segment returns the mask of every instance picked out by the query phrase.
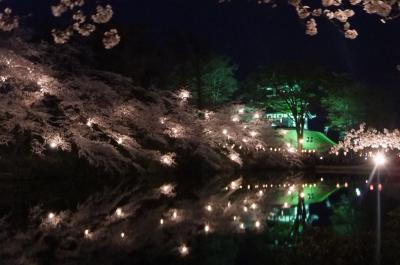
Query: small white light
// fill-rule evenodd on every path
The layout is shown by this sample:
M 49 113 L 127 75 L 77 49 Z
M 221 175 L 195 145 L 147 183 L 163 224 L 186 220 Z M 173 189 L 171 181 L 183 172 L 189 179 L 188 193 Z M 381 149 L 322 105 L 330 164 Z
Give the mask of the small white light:
M 233 220 L 236 221 L 237 220 L 237 216 L 233 216 Z
M 164 220 L 162 219 L 160 219 L 160 225 L 163 225 L 164 224 Z
M 120 146 L 123 142 L 123 139 L 121 137 L 119 138 L 118 138 L 117 142 Z
M 125 237 L 125 233 L 122 232 L 120 235 L 122 239 L 123 238 Z
M 227 129 L 223 129 L 222 133 L 225 135 L 228 133 Z
M 356 194 L 358 197 L 361 196 L 361 192 L 359 188 L 355 188 L 357 189 L 355 190 Z
M 208 233 L 210 230 L 210 226 L 209 225 L 205 225 L 204 228 L 205 233 Z
M 259 221 L 257 220 L 255 223 L 255 227 L 258 228 L 260 228 L 260 224 L 261 225 Z
M 184 244 L 183 244 L 179 247 L 179 251 L 182 256 L 186 256 L 189 252 L 189 248 Z
M 115 213 L 118 217 L 122 217 L 123 216 L 123 212 L 121 208 L 117 208 L 115 212 Z
M 50 147 L 53 149 L 57 148 L 58 144 L 54 141 L 53 140 L 50 144 Z
M 177 212 L 176 209 L 173 213 L 173 214 L 172 218 L 175 219 L 177 218 Z
M 283 206 L 284 208 L 288 208 L 289 206 L 287 202 L 285 202 Z
M 244 230 L 242 229 L 245 229 L 245 227 L 244 223 L 240 223 L 240 227 L 239 225 L 240 229 Z
M 301 192 L 300 195 L 301 198 L 304 198 L 305 197 L 305 193 L 303 192 Z
M 257 208 L 257 205 L 254 203 L 251 204 L 251 209 L 253 209 L 253 210 Z
M 55 216 L 55 214 L 51 212 L 51 213 L 48 214 L 48 218 L 51 219 L 53 219 Z
M 250 133 L 251 137 L 255 137 L 257 134 L 257 132 L 255 131 L 251 131 Z
M 212 210 L 212 206 L 211 205 L 207 205 L 206 208 L 207 211 L 211 212 Z
M 249 211 L 248 210 L 248 209 L 245 205 L 243 208 L 244 213 L 245 212 Z

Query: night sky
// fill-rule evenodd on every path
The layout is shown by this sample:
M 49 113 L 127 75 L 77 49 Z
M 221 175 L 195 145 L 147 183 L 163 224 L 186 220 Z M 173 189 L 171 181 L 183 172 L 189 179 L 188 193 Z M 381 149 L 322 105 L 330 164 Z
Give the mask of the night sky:
M 156 36 L 161 36 L 177 29 L 187 31 L 202 39 L 218 52 L 230 56 L 240 66 L 238 74 L 245 74 L 260 65 L 268 65 L 290 61 L 301 62 L 305 61 L 318 63 L 336 71 L 347 72 L 359 79 L 384 85 L 392 86 L 398 82 L 399 73 L 396 69 L 396 65 L 400 63 L 400 20 L 394 21 L 383 25 L 376 16 L 360 14 L 354 21 L 354 26 L 359 30 L 359 37 L 355 40 L 349 40 L 344 38 L 335 25 L 326 21 L 321 21 L 318 36 L 311 37 L 304 34 L 304 26 L 291 7 L 284 5 L 274 9 L 267 5 L 258 5 L 254 1 L 242 0 L 237 0 L 227 4 L 218 4 L 216 0 L 207 0 L 191 1 L 185 0 L 151 1 L 117 0 L 115 4 L 117 14 L 123 23 L 141 24 L 151 28 Z
M 218 0 L 114 0 L 103 3 L 112 3 L 115 13 L 113 21 L 115 27 L 131 27 L 142 28 L 149 32 L 156 45 L 162 47 L 167 39 L 176 32 L 192 35 L 218 54 L 229 56 L 238 67 L 238 76 L 241 81 L 259 66 L 271 66 L 275 64 L 294 63 L 318 65 L 335 72 L 346 73 L 372 90 L 385 92 L 384 98 L 391 98 L 391 107 L 386 111 L 391 113 L 391 120 L 376 126 L 398 127 L 400 123 L 400 112 L 397 107 L 400 102 L 400 73 L 395 66 L 400 63 L 400 19 L 383 24 L 376 15 L 367 15 L 361 10 L 356 10 L 356 16 L 350 19 L 351 25 L 359 31 L 359 37 L 354 40 L 347 40 L 334 24 L 324 19 L 317 20 L 319 35 L 312 37 L 305 35 L 304 23 L 299 20 L 292 7 L 283 3 L 274 9 L 269 5 L 258 5 L 256 1 L 244 0 L 234 0 L 229 3 L 218 4 Z M 40 0 L 42 1 L 21 0 L 8 2 L 20 13 L 27 15 L 21 26 L 34 28 L 54 24 L 49 7 L 58 1 Z M 50 35 L 47 29 L 46 34 Z
M 114 20 L 116 24 L 122 24 L 126 26 L 142 26 L 151 31 L 154 38 L 162 44 L 163 38 L 176 31 L 186 32 L 200 39 L 218 53 L 231 57 L 239 66 L 239 76 L 243 76 L 260 65 L 268 65 L 287 62 L 308 62 L 317 63 L 336 71 L 349 73 L 355 78 L 385 87 L 394 87 L 399 81 L 399 73 L 396 69 L 396 65 L 400 63 L 400 20 L 392 21 L 386 24 L 381 23 L 376 15 L 366 15 L 361 12 L 350 20 L 359 33 L 359 37 L 355 40 L 346 40 L 335 25 L 323 19 L 319 21 L 319 35 L 311 37 L 304 34 L 304 25 L 297 17 L 292 7 L 284 4 L 272 9 L 269 5 L 258 5 L 256 1 L 244 0 L 235 0 L 230 3 L 218 4 L 218 0 L 154 0 L 150 1 L 128 0 L 107 1 L 113 4 L 115 12 Z M 56 3 L 57 1 L 41 1 L 19 0 L 17 9 L 23 10 L 23 14 L 32 14 L 26 21 L 25 26 L 31 27 L 41 23 L 50 17 L 49 3 Z M 16 2 L 12 0 L 14 8 Z

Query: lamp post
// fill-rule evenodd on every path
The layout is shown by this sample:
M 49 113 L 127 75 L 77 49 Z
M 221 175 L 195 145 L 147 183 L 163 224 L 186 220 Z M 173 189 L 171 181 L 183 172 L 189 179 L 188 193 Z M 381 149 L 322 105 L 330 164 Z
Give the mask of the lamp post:
M 386 162 L 386 157 L 380 152 L 375 155 L 374 160 L 377 171 L 377 221 L 376 236 L 377 234 L 376 243 L 376 264 L 379 265 L 381 264 L 381 206 L 380 189 L 381 185 L 380 180 L 380 169 Z

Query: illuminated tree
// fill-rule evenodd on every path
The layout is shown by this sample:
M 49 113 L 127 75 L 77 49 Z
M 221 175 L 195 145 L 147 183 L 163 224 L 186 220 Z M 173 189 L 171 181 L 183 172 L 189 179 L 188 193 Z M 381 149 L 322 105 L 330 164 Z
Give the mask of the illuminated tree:
M 112 18 L 114 14 L 111 4 L 105 5 L 97 4 L 95 10 L 91 10 L 89 14 L 86 14 L 86 9 L 88 9 L 88 5 L 85 0 L 59 0 L 58 4 L 49 7 L 53 16 L 63 21 L 69 21 L 64 29 L 52 29 L 51 33 L 55 43 L 60 44 L 66 44 L 76 34 L 82 37 L 87 37 L 97 30 L 99 26 L 108 24 Z M 7 32 L 9 32 L 19 27 L 20 18 L 14 14 L 12 8 L 8 7 L 3 7 L 3 11 L 0 14 L 0 30 Z M 116 46 L 120 42 L 121 38 L 118 33 L 117 29 L 112 28 L 107 30 L 103 33 L 102 41 L 105 48 L 110 49 Z
M 356 15 L 356 13 L 364 12 L 364 13 L 377 16 L 382 23 L 385 23 L 400 16 L 400 6 L 398 0 L 351 0 L 347 1 L 339 0 L 324 0 L 320 1 L 294 0 L 281 1 L 275 0 L 256 0 L 257 4 L 263 4 L 275 7 L 283 2 L 287 3 L 294 8 L 298 16 L 304 23 L 306 34 L 311 36 L 318 35 L 317 20 L 323 18 L 327 19 L 334 24 L 338 26 L 339 30 L 342 31 L 345 38 L 352 39 L 357 38 L 358 34 L 357 30 L 353 28 L 349 20 Z M 219 0 L 220 3 L 230 2 L 233 0 Z
M 328 114 L 328 126 L 343 133 L 359 125 L 364 120 L 365 110 L 363 102 L 363 88 L 359 85 L 346 79 L 338 77 L 340 78 L 333 82 L 333 87 L 332 85 L 322 100 L 322 105 L 326 110 Z
M 285 66 L 283 67 L 276 67 L 272 69 L 262 69 L 251 77 L 248 85 L 251 87 L 250 98 L 255 98 L 254 102 L 257 106 L 259 104 L 265 108 L 272 108 L 273 111 L 281 113 L 289 113 L 290 118 L 294 121 L 297 137 L 297 142 L 298 152 L 301 153 L 305 122 L 309 115 L 312 107 L 318 101 L 323 88 L 321 85 L 323 82 L 321 73 L 318 69 L 308 70 L 310 68 L 303 66 Z
M 171 81 L 176 86 L 180 86 L 188 88 L 193 94 L 194 99 L 200 109 L 206 106 L 218 106 L 231 100 L 235 91 L 239 88 L 235 76 L 236 66 L 231 63 L 230 59 L 225 57 L 215 56 L 217 57 L 204 55 L 202 56 L 197 53 L 195 53 L 190 61 L 178 66 L 175 70 Z
M 46 64 L 53 55 L 43 48 L 34 47 L 12 40 L 12 48 L 0 48 L 0 94 L 0 145 L 14 148 L 23 144 L 29 152 L 16 153 L 16 157 L 28 154 L 43 157 L 56 152 L 73 152 L 93 165 L 114 172 L 126 172 L 135 168 L 138 172 L 146 172 L 148 164 L 171 167 L 179 164 L 179 157 L 181 150 L 191 150 L 206 161 L 218 168 L 227 160 L 242 167 L 244 156 L 252 157 L 255 153 L 263 153 L 272 142 L 273 135 L 268 124 L 257 119 L 245 119 L 246 113 L 241 112 L 242 106 L 230 105 L 212 112 L 204 110 L 200 112 L 189 104 L 190 92 L 186 90 L 170 91 L 159 91 L 135 87 L 128 78 L 115 74 L 87 69 L 83 65 L 77 73 L 57 68 L 52 64 Z M 71 55 L 70 62 L 75 59 Z M 35 63 L 30 61 L 34 57 Z
M 344 140 L 340 141 L 338 145 L 332 148 L 332 152 L 337 152 L 342 151 L 347 153 L 352 151 L 356 153 L 365 151 L 366 152 L 373 151 L 386 150 L 384 151 L 393 150 L 400 150 L 400 131 L 396 129 L 392 131 L 385 129 L 383 131 L 379 131 L 376 129 L 367 127 L 366 124 L 361 124 L 358 129 L 353 129 L 346 133 Z

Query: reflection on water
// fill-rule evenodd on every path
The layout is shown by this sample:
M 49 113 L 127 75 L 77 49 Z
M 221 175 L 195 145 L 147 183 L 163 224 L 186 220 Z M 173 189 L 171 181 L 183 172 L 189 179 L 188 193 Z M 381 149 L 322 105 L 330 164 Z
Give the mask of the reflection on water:
M 44 211 L 37 213 L 41 224 L 38 229 L 43 229 L 45 234 L 57 235 L 62 238 L 62 235 L 72 235 L 77 244 L 90 245 L 92 250 L 98 247 L 102 248 L 114 246 L 137 251 L 149 248 L 155 250 L 166 249 L 168 253 L 183 256 L 200 255 L 201 251 L 196 249 L 206 246 L 216 238 L 223 241 L 221 248 L 233 244 L 230 239 L 257 237 L 257 244 L 286 248 L 296 243 L 306 227 L 329 227 L 339 235 L 349 235 L 365 228 L 374 228 L 376 192 L 382 192 L 383 215 L 398 206 L 399 189 L 397 179 L 384 179 L 381 186 L 368 181 L 368 176 L 359 177 L 339 176 L 310 176 L 299 173 L 283 177 L 274 176 L 242 177 L 229 180 L 225 177 L 216 178 L 203 187 L 193 187 L 190 192 L 172 183 L 165 183 L 157 187 L 143 189 L 126 186 L 107 191 L 84 202 L 73 212 L 58 212 L 69 207 L 62 203 L 58 208 L 47 203 L 50 198 L 56 200 L 56 192 L 43 192 L 43 197 L 36 200 L 43 204 Z

